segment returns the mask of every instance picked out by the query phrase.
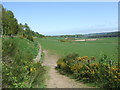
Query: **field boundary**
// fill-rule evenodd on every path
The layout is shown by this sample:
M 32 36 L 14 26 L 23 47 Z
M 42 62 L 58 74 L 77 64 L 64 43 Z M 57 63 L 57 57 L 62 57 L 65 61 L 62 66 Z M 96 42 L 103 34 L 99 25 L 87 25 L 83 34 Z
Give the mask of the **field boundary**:
M 92 41 L 101 40 L 99 39 L 82 39 L 78 40 L 73 40 L 76 41 Z
M 33 59 L 33 61 L 37 63 L 38 61 L 39 63 L 41 58 L 42 52 L 42 48 L 40 44 L 38 45 L 39 47 L 38 53 L 36 57 L 36 58 Z
M 36 63 L 40 62 L 42 53 L 42 49 L 40 44 L 38 44 L 39 47 L 37 56 L 35 56 L 37 57 L 32 60 Z M 30 83 L 30 87 L 34 81 L 36 77 L 39 73 L 40 72 L 36 72 L 33 78 Z

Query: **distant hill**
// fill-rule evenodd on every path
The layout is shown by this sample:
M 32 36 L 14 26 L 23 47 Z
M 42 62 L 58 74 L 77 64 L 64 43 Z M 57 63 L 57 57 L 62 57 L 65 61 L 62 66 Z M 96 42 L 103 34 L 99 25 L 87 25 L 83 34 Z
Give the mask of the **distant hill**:
M 54 37 L 58 37 L 71 38 L 86 38 L 84 37 L 89 38 L 96 38 L 109 37 L 120 37 L 120 31 L 115 31 L 117 32 L 109 32 L 95 33 L 86 34 L 82 34 L 68 35 L 63 35 L 51 36 Z M 50 36 L 49 35 L 49 37 L 50 37 Z
M 114 32 L 110 32 L 98 33 L 85 34 L 84 36 L 90 38 L 94 38 L 107 37 L 119 37 L 120 36 L 120 32 L 118 31 Z

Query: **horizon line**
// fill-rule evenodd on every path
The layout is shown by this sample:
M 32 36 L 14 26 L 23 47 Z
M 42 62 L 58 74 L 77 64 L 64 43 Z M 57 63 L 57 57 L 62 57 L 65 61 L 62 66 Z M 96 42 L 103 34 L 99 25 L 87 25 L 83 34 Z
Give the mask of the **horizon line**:
M 108 31 L 108 32 L 106 31 L 105 32 L 93 32 L 93 33 L 84 33 L 84 34 L 82 34 L 80 33 L 78 34 L 76 33 L 76 34 L 56 34 L 56 35 L 45 35 L 45 36 L 62 36 L 62 35 L 86 35 L 86 34 L 98 34 L 98 33 L 112 33 L 112 32 L 120 32 L 118 29 L 117 31 Z M 44 35 L 44 34 L 43 34 Z

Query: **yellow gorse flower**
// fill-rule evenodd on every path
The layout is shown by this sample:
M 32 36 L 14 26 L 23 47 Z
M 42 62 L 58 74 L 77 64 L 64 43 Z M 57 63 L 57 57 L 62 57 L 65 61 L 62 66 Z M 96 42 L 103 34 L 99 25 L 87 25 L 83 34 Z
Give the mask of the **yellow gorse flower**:
M 120 73 L 117 74 L 120 76 Z
M 114 71 L 118 69 L 114 67 L 111 67 L 111 71 L 112 70 Z
M 83 59 L 80 57 L 78 57 L 77 60 L 81 61 Z
M 85 57 L 85 59 L 89 57 L 87 56 L 83 56 L 84 59 Z
M 114 76 L 114 78 L 117 78 L 117 76 Z
M 34 71 L 32 70 L 34 69 L 30 68 L 30 72 Z
M 87 69 L 91 69 L 87 66 L 86 67 Z
M 82 67 L 82 66 L 78 64 L 74 64 L 74 65 L 70 67 L 73 72 L 78 72 Z
M 92 74 L 94 74 L 95 73 L 93 69 Z

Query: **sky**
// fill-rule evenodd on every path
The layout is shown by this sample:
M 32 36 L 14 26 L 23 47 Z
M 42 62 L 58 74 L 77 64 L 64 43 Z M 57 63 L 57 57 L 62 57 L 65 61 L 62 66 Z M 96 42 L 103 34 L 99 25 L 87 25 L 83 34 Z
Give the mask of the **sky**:
M 118 29 L 118 3 L 116 2 L 2 2 L 3 6 L 8 10 L 10 10 L 13 12 L 19 23 L 23 23 L 21 24 L 27 23 L 33 31 L 38 32 L 45 35 L 52 35 L 79 34 L 98 33 L 102 32 L 106 32 L 117 31 Z

